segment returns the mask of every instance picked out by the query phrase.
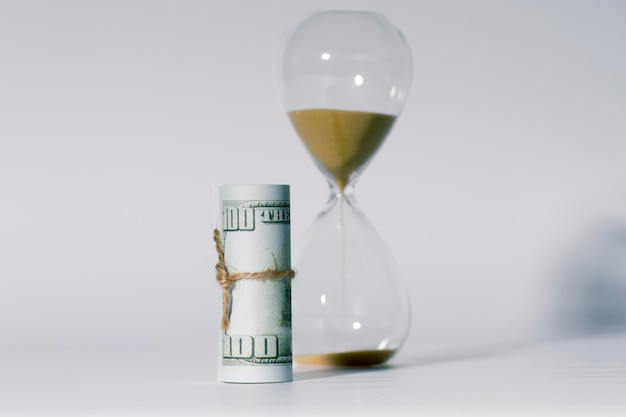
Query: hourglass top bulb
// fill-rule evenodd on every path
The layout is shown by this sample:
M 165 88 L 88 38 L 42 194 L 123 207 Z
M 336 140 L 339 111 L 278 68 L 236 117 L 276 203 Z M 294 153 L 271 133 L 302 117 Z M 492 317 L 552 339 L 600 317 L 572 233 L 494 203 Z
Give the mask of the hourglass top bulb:
M 280 90 L 288 115 L 300 138 L 320 169 L 341 193 L 357 177 L 380 147 L 402 109 L 410 87 L 412 75 L 411 55 L 402 34 L 380 13 L 353 11 L 327 11 L 317 13 L 302 22 L 293 32 L 285 44 L 280 65 Z

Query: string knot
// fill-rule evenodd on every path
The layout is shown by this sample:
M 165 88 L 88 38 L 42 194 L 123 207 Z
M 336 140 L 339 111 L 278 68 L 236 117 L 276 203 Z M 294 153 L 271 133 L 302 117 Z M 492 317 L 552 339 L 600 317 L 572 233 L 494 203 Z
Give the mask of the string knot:
M 216 279 L 223 290 L 223 313 L 221 325 L 221 330 L 226 330 L 229 328 L 230 320 L 231 296 L 231 290 L 234 282 L 243 279 L 279 280 L 286 279 L 293 279 L 295 276 L 295 271 L 292 269 L 282 270 L 270 269 L 260 272 L 229 272 L 225 264 L 224 249 L 219 230 L 215 228 L 213 236 L 218 256 L 218 261 L 215 267 L 216 271 Z

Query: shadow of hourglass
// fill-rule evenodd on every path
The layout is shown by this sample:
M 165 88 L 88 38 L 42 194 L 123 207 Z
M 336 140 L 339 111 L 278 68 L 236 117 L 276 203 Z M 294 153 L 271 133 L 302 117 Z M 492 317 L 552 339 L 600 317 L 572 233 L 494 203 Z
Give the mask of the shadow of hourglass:
M 626 330 L 626 223 L 608 222 L 594 227 L 587 239 L 580 244 L 576 250 L 572 252 L 564 264 L 554 290 L 554 312 L 551 329 L 556 337 L 580 337 Z

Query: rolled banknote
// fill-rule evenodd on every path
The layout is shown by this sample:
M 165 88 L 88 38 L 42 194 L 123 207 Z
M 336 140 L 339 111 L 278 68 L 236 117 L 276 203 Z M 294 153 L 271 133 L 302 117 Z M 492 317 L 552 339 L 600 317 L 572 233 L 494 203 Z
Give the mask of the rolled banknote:
M 217 280 L 221 284 L 223 293 L 223 314 L 218 345 L 218 380 L 224 382 L 247 383 L 284 382 L 292 380 L 291 279 L 294 275 L 291 265 L 290 226 L 290 197 L 288 185 L 231 185 L 220 187 L 221 231 L 216 230 L 214 236 L 219 259 L 216 266 Z

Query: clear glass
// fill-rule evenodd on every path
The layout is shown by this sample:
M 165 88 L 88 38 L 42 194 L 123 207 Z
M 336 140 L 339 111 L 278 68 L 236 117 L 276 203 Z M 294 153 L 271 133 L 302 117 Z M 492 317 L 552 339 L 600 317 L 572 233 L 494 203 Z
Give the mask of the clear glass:
M 380 147 L 404 106 L 410 87 L 412 75 L 412 61 L 410 51 L 401 33 L 380 13 L 361 11 L 325 11 L 314 14 L 298 25 L 285 42 L 279 65 L 279 88 L 286 111 L 298 135 L 329 183 L 330 198 L 325 207 L 296 246 L 294 260 L 297 276 L 293 283 L 293 351 L 297 363 L 312 365 L 343 366 L 370 366 L 382 364 L 400 349 L 406 338 L 410 322 L 409 301 L 392 255 L 374 228 L 357 205 L 354 198 L 354 187 L 357 179 Z

